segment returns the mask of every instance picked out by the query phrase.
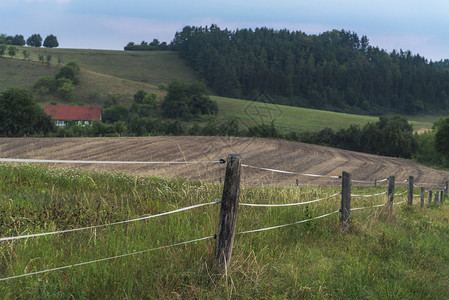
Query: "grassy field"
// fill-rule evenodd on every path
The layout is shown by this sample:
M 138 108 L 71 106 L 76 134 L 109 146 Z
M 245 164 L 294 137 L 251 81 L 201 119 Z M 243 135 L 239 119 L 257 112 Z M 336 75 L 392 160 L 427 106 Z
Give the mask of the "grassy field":
M 51 49 L 27 47 L 18 47 L 19 51 L 16 58 L 23 59 L 22 50 L 24 49 L 29 50 L 31 61 L 38 61 L 38 55 L 51 55 L 52 59 L 52 64 L 64 64 L 73 60 L 77 61 L 83 69 L 98 73 L 138 82 L 154 85 L 161 83 L 168 83 L 174 78 L 189 82 L 197 80 L 195 73 L 179 58 L 177 53 L 172 51 L 133 52 L 129 51 L 98 50 L 84 49 L 63 49 L 55 48 Z
M 118 99 L 118 103 L 130 105 L 134 94 L 141 89 L 149 93 L 155 93 L 162 98 L 163 92 L 158 89 L 157 85 L 161 83 L 168 83 L 175 78 L 189 82 L 195 81 L 196 77 L 193 71 L 185 65 L 175 52 L 168 51 L 154 52 L 135 52 L 100 50 L 68 49 L 53 49 L 18 47 L 19 51 L 16 57 L 12 59 L 6 56 L 0 59 L 0 92 L 9 87 L 32 88 L 39 76 L 54 76 L 59 70 L 62 65 L 72 60 L 76 61 L 81 65 L 80 83 L 76 88 L 76 96 L 74 100 L 66 101 L 50 96 L 46 96 L 40 99 L 41 103 L 54 102 L 64 104 L 72 103 L 77 104 L 98 104 L 109 95 L 115 95 Z M 52 59 L 50 65 L 40 63 L 38 59 L 39 55 L 51 55 Z M 30 51 L 30 60 L 23 60 L 22 49 Z
M 294 131 L 318 131 L 326 127 L 329 127 L 335 130 L 348 127 L 352 124 L 362 126 L 370 122 L 378 122 L 378 117 L 349 114 L 295 107 L 234 99 L 214 96 L 213 99 L 217 101 L 222 116 L 225 120 L 235 118 L 239 120 L 243 128 L 263 123 L 269 124 L 274 120 L 276 126 L 283 132 Z M 418 117 L 409 119 L 414 127 L 415 131 L 427 130 L 431 128 L 433 122 L 438 119 L 435 117 Z
M 347 234 L 341 234 L 339 227 L 339 214 L 302 224 L 261 232 L 236 235 L 231 267 L 226 274 L 217 274 L 212 266 L 214 242 L 211 238 L 196 242 L 36 275 L 0 281 L 0 295 L 5 299 L 46 298 L 79 298 L 134 299 L 147 298 L 170 299 L 186 298 L 201 299 L 405 299 L 443 299 L 449 296 L 448 242 L 449 234 L 448 216 L 449 206 L 419 208 L 416 204 L 412 207 L 395 205 L 393 218 L 386 216 L 382 208 L 361 210 L 352 212 L 352 230 Z M 103 173 L 63 169 L 56 170 L 34 166 L 14 166 L 2 164 L 0 168 L 0 232 L 3 237 L 67 229 L 114 222 L 168 211 L 200 203 L 208 203 L 221 196 L 221 185 L 196 181 L 174 180 L 130 176 L 119 173 Z M 219 206 L 215 204 L 149 220 L 63 234 L 0 243 L 0 278 L 8 277 L 151 249 L 213 235 L 217 229 Z M 237 232 L 295 222 L 338 210 L 340 206 L 338 196 L 314 204 L 284 208 L 240 207 L 237 224 Z M 311 188 L 255 187 L 242 186 L 240 203 L 289 203 L 302 202 L 327 196 L 337 192 L 338 188 Z M 372 198 L 352 198 L 352 207 L 362 207 L 383 203 L 385 197 Z M 382 188 L 355 188 L 352 193 L 369 194 L 382 191 Z

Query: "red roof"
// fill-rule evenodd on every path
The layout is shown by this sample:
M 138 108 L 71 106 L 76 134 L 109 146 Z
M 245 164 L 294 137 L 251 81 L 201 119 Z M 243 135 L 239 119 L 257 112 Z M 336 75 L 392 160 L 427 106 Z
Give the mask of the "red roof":
M 89 106 L 81 106 L 59 105 L 44 105 L 44 112 L 48 115 L 50 115 L 53 119 L 58 120 L 65 120 L 84 121 L 88 121 L 101 120 L 101 107 Z

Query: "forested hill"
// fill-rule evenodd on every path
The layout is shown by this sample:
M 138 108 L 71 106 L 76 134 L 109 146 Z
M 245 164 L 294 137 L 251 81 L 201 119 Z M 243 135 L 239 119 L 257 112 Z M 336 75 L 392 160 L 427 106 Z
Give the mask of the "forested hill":
M 390 53 L 369 44 L 369 39 L 365 36 L 360 37 L 355 33 L 342 30 L 335 30 L 316 35 L 308 35 L 300 31 L 276 30 L 264 28 L 228 31 L 213 25 L 209 27 L 184 27 L 181 32 L 177 32 L 171 45 L 199 74 L 218 95 L 238 98 L 253 99 L 262 91 L 271 96 L 275 102 L 290 105 L 348 112 L 378 114 L 395 112 L 405 114 L 413 114 L 449 111 L 449 70 L 443 67 L 442 62 L 436 63 L 430 62 L 422 56 L 413 54 L 409 51 L 394 51 Z

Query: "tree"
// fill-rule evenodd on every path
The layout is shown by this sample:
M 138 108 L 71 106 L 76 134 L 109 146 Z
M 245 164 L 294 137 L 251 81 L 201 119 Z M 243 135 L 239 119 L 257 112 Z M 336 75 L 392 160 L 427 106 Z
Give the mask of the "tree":
M 42 45 L 42 36 L 41 38 L 40 34 L 33 34 L 27 39 L 26 44 L 31 47 L 41 47 Z
M 25 44 L 25 40 L 23 36 L 24 35 L 15 35 L 12 41 L 12 44 L 18 46 L 24 46 Z
M 127 130 L 127 127 L 125 122 L 123 121 L 119 121 L 115 123 L 114 124 L 114 131 L 120 135 L 124 132 L 128 131 Z
M 52 55 L 51 54 L 47 54 L 45 58 L 46 63 L 49 65 L 50 65 L 52 59 Z
M 59 87 L 57 91 L 58 96 L 64 99 L 73 100 L 75 97 L 75 88 L 71 80 L 70 80 L 66 78 L 59 78 L 58 81 L 58 85 Z
M 193 116 L 206 115 L 216 115 L 218 112 L 218 108 L 217 103 L 209 98 L 206 87 L 203 83 L 197 82 L 198 83 L 188 84 L 174 79 L 168 86 L 167 93 L 161 105 L 163 116 L 169 118 L 175 118 L 188 119 Z
M 440 154 L 445 157 L 446 160 L 449 161 L 449 118 L 442 118 L 436 123 L 435 128 L 436 126 L 435 143 L 435 150 Z
M 9 46 L 8 49 L 8 54 L 9 54 L 11 58 L 16 55 L 16 54 L 18 50 L 17 48 L 13 46 Z
M 7 36 L 6 34 L 0 34 L 0 44 L 6 44 L 6 40 Z
M 30 91 L 18 88 L 10 88 L 0 94 L 0 115 L 2 116 L 0 119 L 0 135 L 9 136 L 21 136 L 25 134 L 32 134 L 41 131 L 45 133 L 53 130 L 52 125 L 48 125 L 48 119 L 40 106 L 35 101 Z
M 119 121 L 128 121 L 129 111 L 127 107 L 123 105 L 116 105 L 118 106 L 114 106 L 107 108 L 103 109 L 102 114 L 102 120 L 105 122 L 113 124 Z
M 38 94 L 43 96 L 49 93 L 54 93 L 57 91 L 58 87 L 58 82 L 54 77 L 50 76 L 42 76 L 44 77 L 39 77 L 33 87 L 33 90 L 37 91 Z
M 7 47 L 8 46 L 4 44 L 0 44 L 0 55 L 2 58 L 5 54 Z
M 71 80 L 73 84 L 78 84 L 79 80 L 78 76 L 77 76 L 81 69 L 77 62 L 73 61 L 72 61 L 68 63 L 63 67 L 62 67 L 56 76 L 56 79 L 65 78 Z
M 144 90 L 139 90 L 134 94 L 133 98 L 134 96 L 134 101 L 139 104 L 142 104 L 143 100 L 147 94 Z
M 22 53 L 25 61 L 26 60 L 29 59 L 30 55 L 30 52 L 28 50 L 24 49 L 23 51 L 22 49 Z
M 51 34 L 47 36 L 44 41 L 43 46 L 47 48 L 57 48 L 59 45 L 57 38 L 57 37 L 52 34 Z

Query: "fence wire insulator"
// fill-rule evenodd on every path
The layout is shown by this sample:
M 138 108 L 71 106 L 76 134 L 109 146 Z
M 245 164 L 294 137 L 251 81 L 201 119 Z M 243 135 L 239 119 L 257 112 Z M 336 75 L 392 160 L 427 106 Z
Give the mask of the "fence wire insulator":
M 216 205 L 217 204 L 221 203 L 221 199 L 220 198 L 216 198 L 215 201 Z
M 224 159 L 220 159 L 219 162 L 221 164 L 225 164 L 226 162 L 226 160 Z

